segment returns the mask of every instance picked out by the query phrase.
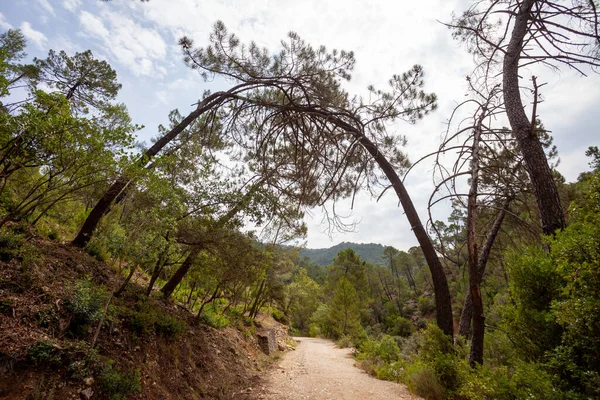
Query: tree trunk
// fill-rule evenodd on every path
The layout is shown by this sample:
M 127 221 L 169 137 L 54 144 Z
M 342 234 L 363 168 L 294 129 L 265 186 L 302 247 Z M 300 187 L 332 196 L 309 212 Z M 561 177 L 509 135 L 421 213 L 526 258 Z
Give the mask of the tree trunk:
M 502 208 L 497 215 L 488 234 L 485 242 L 481 250 L 478 261 L 478 278 L 480 283 L 482 281 L 489 256 L 497 235 L 499 232 L 509 206 L 512 200 L 512 197 L 507 197 L 503 203 Z M 469 336 L 473 311 L 473 304 L 470 290 L 469 290 L 463 306 L 459 326 L 459 330 L 458 334 L 465 337 Z
M 161 290 L 165 298 L 169 298 L 177 286 L 182 280 L 189 270 L 195 258 L 202 248 L 198 245 L 196 245 L 180 267 Z M 255 192 L 266 180 L 267 177 L 263 177 L 253 185 L 237 204 L 228 211 L 228 213 L 221 217 L 216 224 L 215 230 L 221 229 L 228 223 L 244 208 Z
M 525 113 L 519 86 L 519 65 L 524 39 L 527 34 L 531 9 L 536 0 L 524 0 L 520 6 L 503 62 L 503 92 L 506 111 L 512 131 L 521 151 L 537 202 L 543 231 L 546 234 L 551 234 L 565 227 L 565 221 L 557 187 L 541 143 L 534 129 L 536 115 L 531 122 Z
M 133 276 L 136 270 L 137 266 L 137 264 L 132 267 L 129 274 L 121 286 L 114 294 L 115 297 L 119 297 L 123 292 Z
M 251 309 L 249 314 L 250 318 L 254 319 L 256 316 L 258 312 L 258 307 L 259 301 L 263 291 L 266 280 L 267 279 L 263 279 L 259 288 Z
M 165 284 L 161 290 L 162 293 L 165 298 L 169 298 L 183 278 L 187 273 L 193 264 L 197 256 L 201 250 L 201 246 L 194 246 L 188 256 L 174 274 L 169 281 Z
M 417 212 L 407 191 L 402 181 L 397 174 L 393 167 L 372 141 L 365 136 L 359 133 L 355 134 L 362 145 L 371 155 L 385 174 L 392 185 L 403 208 L 409 222 L 422 250 L 430 270 L 432 276 L 436 307 L 436 316 L 437 324 L 445 334 L 452 338 L 454 333 L 451 303 L 451 297 L 447 280 L 441 263 L 438 257 L 432 242 L 422 224 Z M 347 126 L 352 133 L 357 131 L 348 124 L 342 124 Z
M 201 305 L 197 314 L 196 319 L 199 320 L 203 310 L 206 305 L 214 301 L 218 296 L 219 290 L 220 290 L 220 286 L 218 284 L 210 298 L 205 301 L 203 301 Z
M 466 222 L 467 232 L 468 263 L 469 277 L 469 285 L 472 303 L 473 319 L 473 332 L 469 362 L 472 367 L 483 362 L 483 344 L 485 328 L 484 323 L 485 319 L 483 311 L 483 306 L 480 289 L 480 283 L 478 267 L 478 249 L 476 237 L 476 223 L 478 210 L 477 197 L 478 193 L 479 171 L 479 149 L 482 132 L 482 123 L 487 114 L 487 108 L 484 106 L 474 128 L 472 149 L 471 168 L 471 182 L 468 197 L 467 218 Z
M 130 183 L 131 179 L 122 174 L 105 193 L 92 210 L 75 239 L 71 242 L 76 246 L 83 247 L 88 243 L 92 236 L 101 219 L 108 211 L 113 202 L 126 188 L 131 187 Z M 144 154 L 137 163 L 138 167 L 144 168 L 148 162 L 169 143 L 173 140 L 185 129 L 205 112 L 212 108 L 224 98 L 225 93 L 221 92 L 216 92 L 208 97 L 198 104 L 197 108 L 192 112 L 169 132 L 156 142 Z

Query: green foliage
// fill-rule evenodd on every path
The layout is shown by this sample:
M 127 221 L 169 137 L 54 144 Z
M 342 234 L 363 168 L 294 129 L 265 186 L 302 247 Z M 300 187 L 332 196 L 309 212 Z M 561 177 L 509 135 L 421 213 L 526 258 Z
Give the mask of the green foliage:
M 410 391 L 427 400 L 441 400 L 445 399 L 445 390 L 433 368 L 428 364 L 417 361 L 407 366 L 403 375 L 405 376 L 404 380 Z
M 536 248 L 531 248 L 513 256 L 508 265 L 511 294 L 514 300 L 514 306 L 507 306 L 507 326 L 512 336 L 517 339 L 518 349 L 526 357 L 545 362 L 562 390 L 574 392 L 573 396 L 600 396 L 600 362 L 597 355 L 600 350 L 600 338 L 594 332 L 600 331 L 600 276 L 598 272 L 600 268 L 600 174 L 596 173 L 587 178 L 588 192 L 583 203 L 576 206 L 572 211 L 571 223 L 565 230 L 545 239 L 549 252 Z
M 95 285 L 88 279 L 77 282 L 73 295 L 67 302 L 67 308 L 73 315 L 69 329 L 74 334 L 78 336 L 85 334 L 89 326 L 99 322 L 102 316 L 105 304 L 108 299 L 108 294 L 103 290 Z
M 300 253 L 300 257 L 308 257 L 311 262 L 319 266 L 324 267 L 333 264 L 334 259 L 336 258 L 340 251 L 347 249 L 352 249 L 360 258 L 368 263 L 375 265 L 382 265 L 383 263 L 384 245 L 371 243 L 369 244 L 362 244 L 347 242 L 343 242 L 326 249 L 303 249 Z
M 139 371 L 124 371 L 115 367 L 114 362 L 109 361 L 103 369 L 99 376 L 98 385 L 99 388 L 106 398 L 113 400 L 126 400 L 127 396 L 141 392 L 141 383 Z
M 415 328 L 411 321 L 406 318 L 399 316 L 395 317 L 391 317 L 393 322 L 389 333 L 394 336 L 409 337 L 415 332 Z
M 21 248 L 24 242 L 23 235 L 15 234 L 9 231 L 0 231 L 0 261 L 8 261 L 18 255 Z
M 303 268 L 301 268 L 294 277 L 293 282 L 288 285 L 287 290 L 288 293 L 289 311 L 291 322 L 291 326 L 299 330 L 299 332 L 305 332 L 308 327 L 310 317 L 315 312 L 319 305 L 319 301 L 322 291 L 318 284 L 309 277 L 307 271 Z
M 354 344 L 353 339 L 348 335 L 343 335 L 339 337 L 339 338 L 336 342 L 337 346 L 341 348 L 349 348 L 353 346 Z
M 85 247 L 86 252 L 91 256 L 102 262 L 107 261 L 109 257 L 108 253 L 106 251 L 97 240 L 91 240 L 93 241 L 88 242 Z
M 61 356 L 61 349 L 57 344 L 51 341 L 43 340 L 33 344 L 27 348 L 27 355 L 29 360 L 36 365 L 41 366 L 50 367 L 60 365 L 62 361 Z
M 200 321 L 205 324 L 217 329 L 221 329 L 229 326 L 230 322 L 228 318 L 221 314 L 209 308 L 205 308 L 200 316 Z
M 142 300 L 137 303 L 134 311 L 128 311 L 123 314 L 125 324 L 132 334 L 138 338 L 145 337 L 153 334 L 153 333 L 170 341 L 177 339 L 185 330 L 186 326 L 185 322 L 157 310 L 148 302 Z
M 420 296 L 418 299 L 418 308 L 422 315 L 424 316 L 429 315 L 435 311 L 435 304 L 433 300 L 429 297 L 424 296 Z
M 157 335 L 164 338 L 168 340 L 174 340 L 180 336 L 184 332 L 186 328 L 186 324 L 178 319 L 174 317 L 168 315 L 164 315 L 155 322 L 155 327 Z
M 329 319 L 335 333 L 339 337 L 343 335 L 350 335 L 356 338 L 361 332 L 360 320 L 359 297 L 354 287 L 347 278 L 340 278 L 333 294 L 333 298 L 330 304 L 329 313 Z

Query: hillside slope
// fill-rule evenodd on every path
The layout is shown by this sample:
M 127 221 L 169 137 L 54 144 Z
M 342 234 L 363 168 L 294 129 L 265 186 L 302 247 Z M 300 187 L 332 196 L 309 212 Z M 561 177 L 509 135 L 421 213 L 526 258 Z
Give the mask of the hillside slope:
M 182 307 L 155 298 L 145 299 L 140 288 L 131 284 L 121 298 L 113 298 L 94 349 L 90 345 L 99 322 L 98 313 L 104 310 L 108 293 L 119 285 L 123 278 L 108 267 L 77 248 L 48 241 L 34 240 L 16 258 L 0 262 L 0 398 L 7 399 L 202 399 L 245 398 L 247 389 L 257 384 L 260 372 L 273 360 L 260 351 L 254 334 L 256 328 L 240 321 L 236 326 L 219 330 L 197 323 L 192 315 Z
M 315 249 L 303 249 L 300 253 L 300 257 L 308 257 L 315 265 L 326 266 L 332 264 L 339 251 L 349 248 L 353 249 L 360 257 L 363 260 L 369 263 L 383 265 L 383 255 L 384 245 L 372 243 L 367 244 L 363 244 L 348 242 L 343 242 L 341 243 L 329 248 Z

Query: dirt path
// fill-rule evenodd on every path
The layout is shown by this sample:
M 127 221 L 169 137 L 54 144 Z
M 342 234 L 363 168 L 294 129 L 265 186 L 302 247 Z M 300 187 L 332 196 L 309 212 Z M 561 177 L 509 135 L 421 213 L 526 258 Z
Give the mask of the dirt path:
M 329 340 L 314 338 L 294 338 L 300 342 L 295 351 L 287 352 L 277 368 L 270 372 L 266 379 L 266 383 L 258 398 L 262 399 L 293 400 L 307 399 L 314 400 L 362 399 L 385 400 L 399 399 L 403 400 L 418 399 L 409 394 L 406 387 L 396 383 L 378 380 L 356 367 L 348 349 L 339 349 Z

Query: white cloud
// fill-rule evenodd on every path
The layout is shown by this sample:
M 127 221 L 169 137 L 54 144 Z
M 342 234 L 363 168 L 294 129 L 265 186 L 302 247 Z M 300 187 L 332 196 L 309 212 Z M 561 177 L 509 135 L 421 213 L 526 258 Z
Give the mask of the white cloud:
M 98 18 L 90 13 L 86 11 L 82 11 L 80 15 L 80 23 L 85 31 L 92 36 L 100 38 L 104 40 L 108 40 L 109 36 L 109 32 L 102 21 Z
M 147 28 L 124 15 L 109 11 L 104 11 L 99 18 L 83 10 L 80 15 L 80 22 L 86 34 L 100 40 L 105 51 L 118 62 L 127 68 L 137 76 L 145 76 L 162 77 L 167 70 L 159 65 L 163 62 L 167 53 L 167 46 L 159 33 L 153 29 Z
M 63 7 L 72 12 L 76 9 L 81 6 L 81 0 L 63 0 Z
M 53 6 L 47 1 L 49 0 L 38 0 L 39 5 L 46 11 L 54 16 L 56 15 Z
M 22 23 L 20 28 L 25 37 L 35 43 L 37 47 L 41 49 L 41 50 L 45 50 L 48 39 L 43 33 L 32 28 L 29 22 L 26 21 Z
M 72 37 L 72 48 L 90 49 L 110 62 L 122 78 L 121 71 L 127 69 L 140 79 L 126 75 L 120 98 L 128 104 L 136 122 L 152 127 L 166 122 L 168 110 L 179 107 L 183 114 L 205 89 L 218 90 L 226 84 L 221 80 L 206 82 L 183 66 L 176 42 L 184 34 L 194 38 L 199 46 L 206 44 L 213 24 L 217 19 L 223 20 L 228 28 L 245 42 L 252 40 L 274 52 L 290 30 L 296 32 L 310 44 L 355 51 L 357 65 L 347 89 L 352 94 L 364 94 L 366 86 L 372 83 L 384 90 L 390 75 L 405 71 L 416 63 L 423 65 L 426 75 L 425 90 L 437 92 L 439 109 L 414 126 L 398 123 L 389 129 L 407 136 L 408 144 L 405 150 L 413 162 L 439 146 L 446 121 L 457 102 L 462 101 L 466 86 L 464 78 L 473 68 L 472 58 L 459 43 L 453 41 L 447 28 L 437 22 L 450 20 L 452 11 L 459 13 L 468 6 L 466 0 L 428 0 L 410 3 L 385 0 L 311 0 L 292 2 L 288 0 L 255 0 L 251 2 L 239 0 L 185 0 L 153 1 L 142 4 L 138 1 L 86 2 L 79 0 L 45 0 L 50 4 L 78 13 L 80 34 Z M 596 111 L 600 98 L 597 75 L 582 80 L 565 71 L 542 80 L 549 83 L 542 89 L 545 100 L 538 108 L 541 118 L 554 135 L 563 161 L 559 168 L 570 179 L 588 164 L 582 154 L 587 146 L 597 144 Z M 352 219 L 361 220 L 355 233 L 336 234 L 333 242 L 321 232 L 325 227 L 319 224 L 322 215 L 316 210 L 309 224 L 308 242 L 311 247 L 327 247 L 338 241 L 377 242 L 405 249 L 417 243 L 393 192 L 388 191 L 378 204 L 363 193 L 356 200 Z M 433 188 L 431 162 L 426 160 L 412 171 L 405 183 L 424 224 L 427 219 L 427 201 Z M 442 204 L 434 210 L 433 219 L 446 219 L 449 207 Z M 350 211 L 349 201 L 336 205 L 336 209 L 347 215 Z M 45 44 L 45 36 L 38 36 L 37 45 Z M 148 137 L 155 135 L 155 130 L 148 128 Z M 0 25 L 8 23 L 0 13 Z M 51 44 L 55 46 L 57 38 L 53 37 Z M 577 93 L 577 101 L 573 101 L 573 93 Z
M 13 27 L 6 19 L 2 13 L 0 13 L 0 29 L 6 30 L 10 29 L 14 28 Z

